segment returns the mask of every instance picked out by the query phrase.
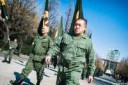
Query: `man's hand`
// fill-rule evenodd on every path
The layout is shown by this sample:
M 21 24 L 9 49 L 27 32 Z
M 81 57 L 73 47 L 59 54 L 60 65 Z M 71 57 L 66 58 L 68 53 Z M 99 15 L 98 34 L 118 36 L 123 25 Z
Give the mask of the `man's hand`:
M 45 59 L 46 64 L 49 64 L 51 59 L 51 57 L 50 56 L 46 56 Z
M 88 83 L 92 83 L 93 79 L 93 76 L 89 76 L 88 79 Z
M 8 41 L 10 41 L 10 38 L 8 38 Z
M 11 47 L 8 48 L 11 49 Z

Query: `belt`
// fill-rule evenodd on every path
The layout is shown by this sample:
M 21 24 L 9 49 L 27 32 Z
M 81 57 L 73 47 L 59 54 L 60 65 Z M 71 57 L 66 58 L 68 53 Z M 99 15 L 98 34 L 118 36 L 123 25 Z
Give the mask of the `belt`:
M 70 63 L 60 62 L 60 65 L 65 66 L 63 67 L 69 68 L 73 66 L 78 66 L 84 63 L 80 62 L 74 62 Z

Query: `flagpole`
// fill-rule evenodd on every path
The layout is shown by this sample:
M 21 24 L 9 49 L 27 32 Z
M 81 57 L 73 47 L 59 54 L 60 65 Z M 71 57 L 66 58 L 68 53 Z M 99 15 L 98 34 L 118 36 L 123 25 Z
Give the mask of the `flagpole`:
M 2 22 L 3 20 L 7 33 L 7 41 L 11 42 L 10 41 L 9 37 L 9 33 L 8 20 L 8 15 L 6 10 L 5 1 L 6 0 L 0 0 L 1 4 L 2 17 Z

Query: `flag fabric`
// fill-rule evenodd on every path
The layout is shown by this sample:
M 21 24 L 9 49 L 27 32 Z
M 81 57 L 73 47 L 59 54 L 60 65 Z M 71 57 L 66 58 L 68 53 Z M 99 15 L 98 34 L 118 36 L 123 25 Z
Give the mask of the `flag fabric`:
M 70 28 L 69 33 L 73 33 L 74 26 L 75 20 L 79 18 L 83 18 L 83 14 L 82 5 L 82 0 L 77 0 L 74 13 L 72 21 Z
M 1 12 L 2 18 L 5 18 L 3 19 L 8 20 L 8 14 L 6 8 L 5 0 L 0 0 L 1 8 Z
M 49 16 L 48 3 L 49 3 L 48 0 L 46 0 L 45 5 L 45 9 L 43 17 L 43 25 L 48 25 L 49 21 L 48 20 Z
M 63 17 L 61 16 L 60 22 L 59 22 L 57 31 L 55 37 L 55 38 L 61 36 L 63 33 Z
M 39 24 L 38 31 L 39 34 L 41 34 L 41 30 L 44 25 L 49 26 L 49 20 L 48 22 L 49 15 L 49 11 L 48 6 L 49 0 L 46 0 L 45 4 L 45 8 L 43 16 Z

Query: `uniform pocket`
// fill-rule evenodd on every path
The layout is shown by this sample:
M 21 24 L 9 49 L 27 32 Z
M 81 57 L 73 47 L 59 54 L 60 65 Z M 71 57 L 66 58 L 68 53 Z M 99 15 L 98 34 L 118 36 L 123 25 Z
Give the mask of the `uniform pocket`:
M 48 48 L 48 42 L 42 42 L 42 47 L 47 48 Z
M 84 44 L 80 44 L 76 47 L 83 49 L 86 49 L 86 46 Z
M 77 54 L 80 55 L 84 56 L 86 52 L 86 45 L 82 44 L 79 44 L 77 47 Z

